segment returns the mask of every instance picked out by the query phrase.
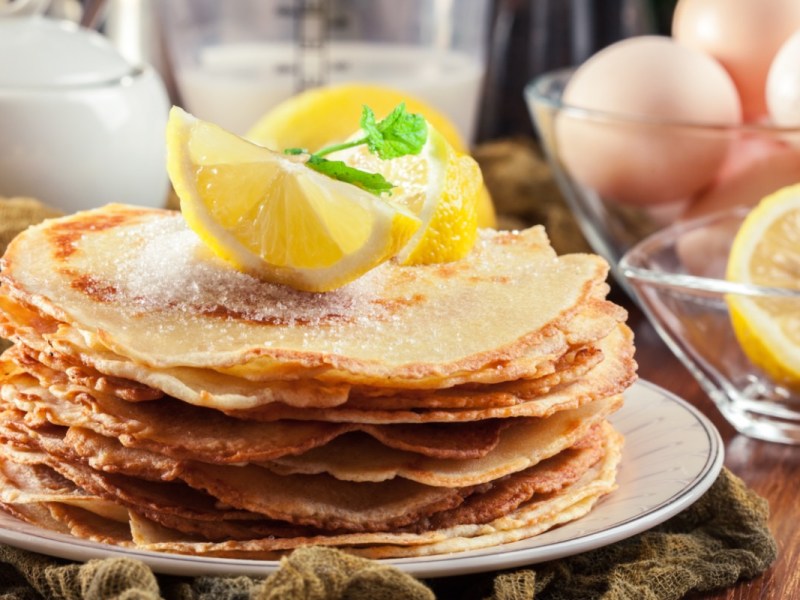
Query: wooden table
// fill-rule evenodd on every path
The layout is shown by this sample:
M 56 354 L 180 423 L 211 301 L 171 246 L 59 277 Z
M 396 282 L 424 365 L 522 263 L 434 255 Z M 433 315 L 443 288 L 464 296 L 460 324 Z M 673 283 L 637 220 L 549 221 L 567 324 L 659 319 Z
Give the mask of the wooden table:
M 614 298 L 630 310 L 630 324 L 635 333 L 640 377 L 670 390 L 699 408 L 719 429 L 725 445 L 725 465 L 755 491 L 768 500 L 770 507 L 770 527 L 778 543 L 779 555 L 772 567 L 761 576 L 751 581 L 744 581 L 732 588 L 709 594 L 696 595 L 692 598 L 736 600 L 772 599 L 781 600 L 800 599 L 800 447 L 758 441 L 738 434 L 724 419 L 690 374 L 663 343 L 642 313 L 623 298 Z

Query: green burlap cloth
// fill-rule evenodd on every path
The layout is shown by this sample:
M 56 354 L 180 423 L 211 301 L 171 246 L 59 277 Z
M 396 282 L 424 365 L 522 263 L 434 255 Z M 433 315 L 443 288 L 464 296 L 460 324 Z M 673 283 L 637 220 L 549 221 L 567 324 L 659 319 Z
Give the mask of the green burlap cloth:
M 263 578 L 241 577 L 203 577 L 185 578 L 156 575 L 141 561 L 123 558 L 100 559 L 78 564 L 0 544 L 0 600 L 52 599 L 57 600 L 235 600 L 253 599 L 288 600 L 412 600 L 457 598 L 468 600 L 544 600 L 650 600 L 677 599 L 692 591 L 704 591 L 729 586 L 741 578 L 752 578 L 765 570 L 776 557 L 777 546 L 768 528 L 768 503 L 725 469 L 707 493 L 691 507 L 661 525 L 639 535 L 587 553 L 550 562 L 507 571 L 421 581 L 388 566 L 331 549 L 301 548 L 282 560 L 280 570 Z M 29 225 L 54 214 L 51 210 L 29 199 L 0 199 L 0 255 L 11 237 Z

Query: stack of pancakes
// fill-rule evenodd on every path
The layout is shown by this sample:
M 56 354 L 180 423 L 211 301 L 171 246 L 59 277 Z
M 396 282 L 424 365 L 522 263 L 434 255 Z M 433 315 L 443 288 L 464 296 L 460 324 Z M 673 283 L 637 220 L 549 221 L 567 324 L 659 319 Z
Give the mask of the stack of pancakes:
M 17 236 L 0 264 L 0 334 L 15 343 L 0 359 L 0 506 L 14 516 L 40 526 L 92 540 L 159 551 L 226 557 L 271 558 L 304 544 L 334 545 L 370 557 L 416 556 L 471 549 L 522 539 L 586 514 L 602 496 L 613 490 L 623 440 L 605 419 L 622 405 L 622 393 L 635 379 L 632 336 L 622 309 L 607 300 L 607 263 L 593 255 L 556 256 L 541 227 L 519 232 L 482 232 L 470 256 L 455 263 L 407 267 L 388 262 L 344 288 L 323 294 L 300 292 L 239 273 L 211 255 L 175 212 L 111 206 L 46 222 Z

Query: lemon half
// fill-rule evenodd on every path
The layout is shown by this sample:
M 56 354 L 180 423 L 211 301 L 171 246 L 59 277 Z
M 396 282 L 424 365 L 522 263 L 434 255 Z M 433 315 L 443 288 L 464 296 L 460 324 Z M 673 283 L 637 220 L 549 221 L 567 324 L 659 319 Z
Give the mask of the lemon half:
M 735 236 L 729 257 L 726 276 L 729 280 L 763 286 L 800 290 L 800 185 L 794 185 L 780 190 L 766 197 L 746 217 Z M 729 296 L 728 301 L 734 331 L 744 352 L 753 363 L 762 369 L 776 381 L 795 389 L 800 389 L 800 302 L 793 298 Z
M 326 291 L 342 286 L 395 255 L 405 246 L 420 226 L 420 220 L 407 208 L 373 195 L 355 186 L 332 179 L 309 168 L 297 157 L 286 156 L 247 141 L 213 124 L 199 120 L 175 106 L 170 112 L 167 128 L 168 172 L 187 223 L 214 252 L 238 268 L 267 280 L 308 291 Z

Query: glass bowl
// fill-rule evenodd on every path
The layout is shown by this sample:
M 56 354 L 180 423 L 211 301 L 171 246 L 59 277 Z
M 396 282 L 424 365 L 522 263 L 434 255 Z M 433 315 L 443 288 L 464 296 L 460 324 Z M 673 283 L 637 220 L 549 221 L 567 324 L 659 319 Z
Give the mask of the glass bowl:
M 800 444 L 800 389 L 796 383 L 780 381 L 754 364 L 743 350 L 732 323 L 730 309 L 744 302 L 753 302 L 785 312 L 800 314 L 800 290 L 762 287 L 725 281 L 724 275 L 732 239 L 747 213 L 747 209 L 732 209 L 704 217 L 681 222 L 665 228 L 638 243 L 622 257 L 618 267 L 646 314 L 662 338 L 693 375 L 726 419 L 738 431 L 748 436 L 774 442 Z M 754 324 L 761 329 L 765 324 L 760 322 Z
M 735 126 L 716 124 L 692 124 L 583 109 L 562 103 L 562 93 L 574 70 L 568 69 L 542 74 L 525 88 L 526 100 L 543 149 L 556 181 L 589 244 L 610 262 L 614 276 L 627 288 L 617 263 L 624 253 L 639 241 L 679 220 L 692 218 L 737 205 L 753 206 L 764 195 L 800 180 L 800 128 L 782 128 L 759 124 Z

